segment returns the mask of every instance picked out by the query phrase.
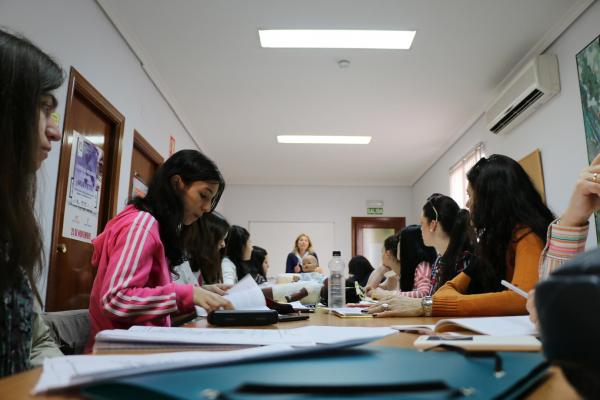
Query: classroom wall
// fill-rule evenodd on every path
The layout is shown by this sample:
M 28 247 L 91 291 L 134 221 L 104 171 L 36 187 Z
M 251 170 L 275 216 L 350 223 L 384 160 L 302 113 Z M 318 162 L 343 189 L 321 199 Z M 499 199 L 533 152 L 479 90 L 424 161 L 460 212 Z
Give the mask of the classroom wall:
M 518 160 L 538 147 L 541 151 L 547 201 L 550 208 L 558 215 L 566 208 L 572 188 L 580 170 L 588 164 L 575 55 L 596 37 L 600 34 L 600 4 L 596 2 L 570 26 L 545 53 L 557 55 L 559 63 L 561 87 L 561 92 L 517 127 L 506 134 L 495 135 L 485 129 L 485 122 L 483 116 L 413 185 L 414 195 L 413 215 L 418 215 L 424 200 L 433 192 L 449 192 L 448 169 L 478 143 L 483 140 L 487 154 L 502 153 Z M 593 218 L 587 246 L 595 246 L 596 238 Z
M 334 222 L 334 248 L 342 251 L 342 257 L 347 263 L 351 256 L 351 217 L 367 216 L 367 200 L 384 200 L 384 216 L 406 217 L 407 224 L 414 223 L 419 220 L 411 216 L 413 200 L 411 187 L 319 186 L 280 186 L 258 185 L 228 185 L 222 199 L 222 211 L 230 223 L 249 228 L 249 221 L 272 222 Z M 318 243 L 314 243 L 315 251 L 319 254 L 320 262 L 327 266 L 332 254 L 321 254 Z M 290 250 L 296 237 L 289 237 L 289 244 L 285 254 Z M 253 243 L 266 248 L 269 252 L 269 243 Z M 282 261 L 272 259 L 271 265 Z
M 166 159 L 168 152 L 169 135 L 175 136 L 177 149 L 188 148 L 197 148 L 143 70 L 137 59 L 94 0 L 60 0 L 46 1 L 24 0 L 3 0 L 0 4 L 0 25 L 23 34 L 55 58 L 68 73 L 70 66 L 74 66 L 89 81 L 125 116 L 124 137 L 118 197 L 121 207 L 125 204 L 128 193 L 133 136 L 133 130 L 137 129 Z M 56 143 L 39 174 L 38 211 L 43 232 L 45 255 L 49 258 L 59 156 L 58 147 Z M 58 109 L 63 123 L 67 86 L 66 82 L 56 93 L 60 103 Z M 45 298 L 47 269 L 47 261 L 39 281 L 42 298 Z

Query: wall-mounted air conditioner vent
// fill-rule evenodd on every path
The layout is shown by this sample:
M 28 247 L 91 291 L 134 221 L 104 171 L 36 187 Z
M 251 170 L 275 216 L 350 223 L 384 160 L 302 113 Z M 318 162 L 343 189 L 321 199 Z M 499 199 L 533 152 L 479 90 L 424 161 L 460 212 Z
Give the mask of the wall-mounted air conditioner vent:
M 496 134 L 501 132 L 505 133 L 516 126 L 534 111 L 560 91 L 558 68 L 558 62 L 555 55 L 540 55 L 528 63 L 501 92 L 485 113 L 487 129 Z

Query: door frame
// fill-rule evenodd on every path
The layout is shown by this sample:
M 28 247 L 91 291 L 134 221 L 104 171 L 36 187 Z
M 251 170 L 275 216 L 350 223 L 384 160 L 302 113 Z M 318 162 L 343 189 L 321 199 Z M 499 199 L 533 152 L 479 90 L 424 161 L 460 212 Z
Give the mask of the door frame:
M 106 194 L 108 198 L 108 211 L 107 220 L 114 216 L 118 207 L 118 185 L 123 143 L 123 136 L 125 121 L 125 117 L 88 81 L 72 65 L 69 74 L 69 79 L 60 152 L 59 165 L 56 176 L 60 176 L 60 170 L 69 170 L 70 158 L 67 154 L 72 146 L 73 129 L 65 130 L 72 125 L 72 117 L 71 107 L 76 93 L 95 107 L 114 124 L 115 137 L 111 144 L 110 152 L 111 156 L 116 158 L 113 163 L 114 167 L 103 185 L 109 184 L 110 189 Z M 46 304 L 55 302 L 52 292 L 49 288 L 52 284 L 53 270 L 57 268 L 57 252 L 56 247 L 62 234 L 62 227 L 60 221 L 64 214 L 64 206 L 61 201 L 65 199 L 68 186 L 67 180 L 57 180 L 53 226 L 50 251 L 50 262 L 48 268 L 46 299 Z M 104 224 L 99 220 L 98 230 L 104 229 Z
M 158 151 L 136 130 L 134 128 L 134 137 L 133 148 L 138 150 L 146 157 L 159 166 L 164 163 L 164 159 Z M 133 150 L 132 152 L 132 159 L 130 171 L 129 187 L 128 194 L 128 198 L 131 198 L 132 192 L 132 188 L 134 175 L 133 160 Z
M 352 233 L 351 243 L 352 245 L 352 257 L 356 256 L 359 240 L 360 238 L 362 243 L 362 229 L 367 228 L 393 228 L 399 230 L 403 229 L 406 225 L 406 217 L 351 217 Z

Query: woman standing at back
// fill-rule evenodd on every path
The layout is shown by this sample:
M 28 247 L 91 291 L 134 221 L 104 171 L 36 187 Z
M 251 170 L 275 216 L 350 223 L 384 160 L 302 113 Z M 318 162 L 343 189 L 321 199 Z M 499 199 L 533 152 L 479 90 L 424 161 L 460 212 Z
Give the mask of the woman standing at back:
M 288 254 L 286 261 L 286 273 L 297 273 L 304 272 L 302 266 L 302 259 L 307 255 L 312 255 L 318 260 L 317 254 L 313 251 L 313 247 L 312 242 L 308 235 L 301 233 L 296 239 L 294 243 L 294 247 L 293 251 Z

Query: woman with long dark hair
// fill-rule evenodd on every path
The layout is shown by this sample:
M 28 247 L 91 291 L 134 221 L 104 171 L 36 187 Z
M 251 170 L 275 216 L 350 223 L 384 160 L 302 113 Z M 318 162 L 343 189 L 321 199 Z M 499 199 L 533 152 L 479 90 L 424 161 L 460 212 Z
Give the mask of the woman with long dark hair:
M 438 256 L 432 267 L 431 276 L 431 288 L 428 295 L 432 295 L 443 285 L 470 265 L 472 253 L 472 246 L 471 242 L 469 212 L 464 209 L 460 209 L 457 203 L 450 197 L 437 193 L 430 196 L 422 208 L 421 227 L 424 243 L 435 248 Z
M 400 284 L 400 292 L 408 292 L 415 289 L 416 273 L 422 263 L 432 265 L 436 258 L 436 250 L 430 245 L 424 243 L 421 226 L 416 225 L 409 225 L 400 232 L 399 251 L 398 256 L 401 266 Z
M 348 264 L 349 276 L 347 280 L 346 287 L 353 284 L 353 282 L 357 282 L 362 287 L 367 286 L 368 280 L 374 269 L 373 267 L 367 258 L 361 255 L 359 255 L 351 258 Z
M 465 210 L 461 210 L 455 201 L 447 196 L 436 193 L 429 197 L 422 208 L 421 225 L 418 229 L 419 233 L 417 235 L 417 228 L 413 228 L 404 233 L 406 242 L 412 237 L 413 246 L 405 246 L 405 251 L 400 250 L 400 257 L 405 264 L 409 264 L 410 258 L 402 258 L 410 254 L 407 250 L 412 247 L 424 253 L 416 259 L 422 260 L 413 271 L 414 279 L 409 291 L 401 290 L 395 295 L 418 298 L 432 295 L 443 284 L 454 277 L 468 265 L 471 259 L 471 245 L 469 235 L 469 213 Z M 375 298 L 384 298 L 394 293 L 375 293 Z M 415 246 L 414 242 L 419 243 L 419 239 L 422 246 Z
M 171 326 L 170 314 L 185 314 L 193 311 L 196 304 L 209 311 L 221 308 L 232 308 L 230 302 L 217 294 L 197 286 L 172 283 L 170 274 L 175 266 L 183 262 L 185 253 L 184 236 L 187 227 L 204 214 L 214 210 L 224 189 L 225 183 L 217 165 L 197 150 L 181 150 L 169 158 L 156 172 L 149 186 L 147 196 L 134 198 L 127 207 L 107 224 L 104 230 L 93 242 L 94 250 L 92 263 L 98 270 L 93 286 L 89 306 L 91 330 L 87 351 L 91 350 L 96 332 L 105 329 L 126 329 L 133 325 Z
M 424 298 L 422 302 L 394 301 L 394 311 L 383 312 L 382 315 L 399 316 L 433 315 L 438 316 L 489 316 L 526 314 L 525 299 L 513 291 L 505 290 L 499 282 L 504 279 L 526 291 L 532 289 L 538 281 L 538 271 L 540 256 L 546 240 L 547 225 L 554 219 L 552 212 L 548 209 L 525 171 L 514 159 L 501 155 L 493 155 L 477 162 L 467 174 L 469 200 L 467 204 L 471 213 L 471 223 L 476 233 L 475 256 L 469 266 L 439 289 L 433 296 Z M 374 308 L 375 312 L 385 311 L 382 304 Z
M 34 210 L 36 191 L 36 172 L 51 149 L 51 142 L 60 140 L 61 134 L 51 115 L 58 103 L 51 92 L 61 86 L 64 76 L 61 67 L 50 57 L 26 39 L 0 29 L 0 135 L 2 142 L 0 149 L 0 241 L 0 335 L 0 377 L 23 371 L 37 362 L 35 357 L 42 358 L 52 349 L 51 355 L 61 355 L 56 345 L 48 340 L 48 330 L 36 310 L 35 300 L 41 302 L 35 283 L 40 271 L 42 259 L 42 238 Z
M 411 297 L 421 297 L 430 293 L 431 267 L 437 257 L 434 249 L 424 244 L 420 225 L 409 225 L 400 231 L 396 237 L 394 242 L 384 243 L 384 255 L 392 259 L 392 263 L 397 265 L 394 270 L 397 275 L 389 278 L 378 286 L 385 272 L 390 271 L 383 263 L 383 270 L 381 267 L 372 274 L 367 285 L 367 291 L 370 296 L 376 299 L 398 294 Z M 394 243 L 397 247 L 394 252 Z M 392 236 L 385 241 L 391 240 Z
M 222 282 L 221 262 L 225 254 L 225 242 L 230 226 L 226 219 L 219 213 L 213 210 L 213 212 L 205 214 L 197 221 L 194 234 L 188 241 L 188 250 L 190 267 L 193 272 L 198 273 L 198 281 L 200 285 L 205 284 L 217 284 Z
M 258 246 L 253 246 L 251 256 L 250 269 L 250 273 L 258 284 L 261 284 L 267 282 L 267 272 L 269 268 L 269 264 L 268 255 L 267 251 L 263 248 Z
M 221 265 L 223 277 L 223 283 L 228 284 L 235 284 L 246 275 L 250 272 L 248 264 L 251 258 L 252 250 L 253 247 L 249 232 L 241 226 L 233 225 L 229 230 L 226 241 L 226 248 L 225 252 L 226 256 L 224 257 Z

